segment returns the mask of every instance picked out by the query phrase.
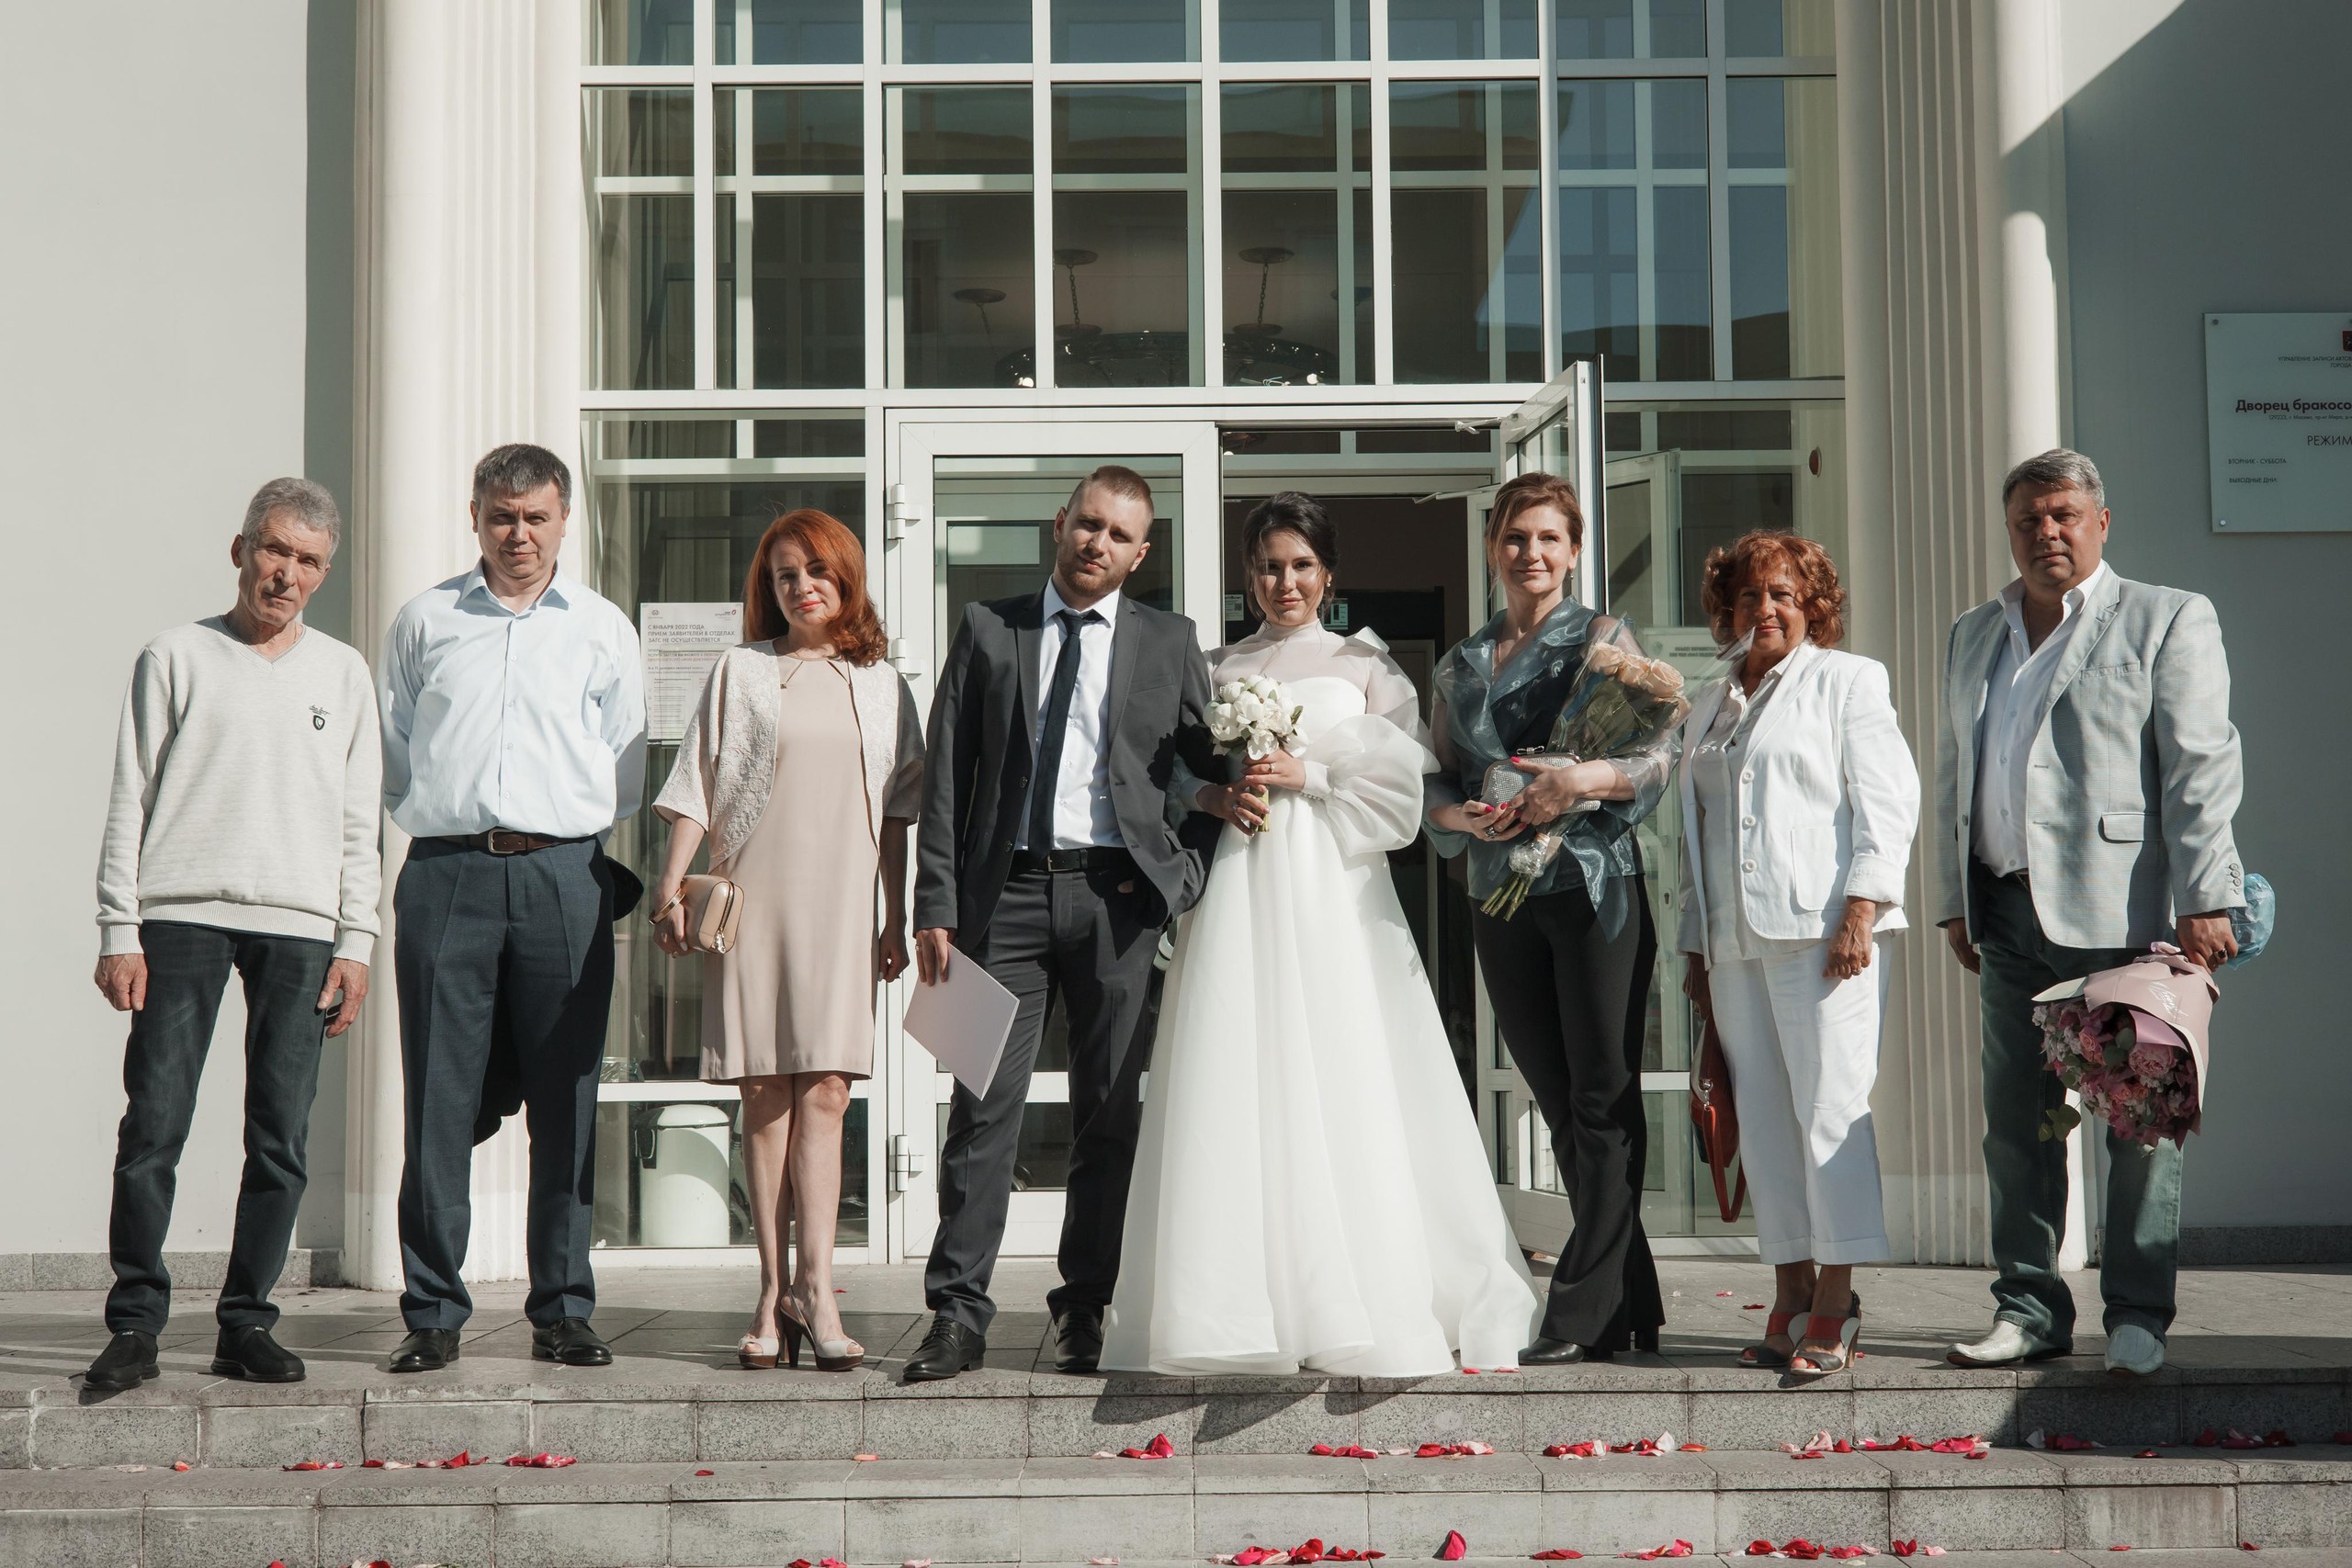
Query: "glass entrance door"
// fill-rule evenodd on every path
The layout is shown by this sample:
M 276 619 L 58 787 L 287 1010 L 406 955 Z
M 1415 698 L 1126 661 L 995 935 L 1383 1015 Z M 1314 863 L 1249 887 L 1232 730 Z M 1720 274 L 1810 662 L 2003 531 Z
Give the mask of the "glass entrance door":
M 1151 549 L 1126 587 L 1143 603 L 1192 616 L 1205 648 L 1219 640 L 1218 450 L 1213 423 L 1145 419 L 1013 423 L 941 419 L 912 412 L 889 416 L 888 450 L 895 456 L 886 523 L 884 590 L 894 659 L 927 707 L 940 662 L 969 603 L 1040 592 L 1052 567 L 1051 523 L 1080 479 L 1102 463 L 1119 463 L 1143 475 L 1155 497 Z M 954 1082 L 898 1025 L 913 979 L 894 982 L 882 1055 L 890 1081 L 891 1255 L 908 1259 L 927 1254 L 937 1223 L 935 1178 Z M 1070 1142 L 1066 1025 L 1056 1009 L 1049 1011 L 1023 1126 L 1004 1256 L 1051 1256 L 1057 1247 Z

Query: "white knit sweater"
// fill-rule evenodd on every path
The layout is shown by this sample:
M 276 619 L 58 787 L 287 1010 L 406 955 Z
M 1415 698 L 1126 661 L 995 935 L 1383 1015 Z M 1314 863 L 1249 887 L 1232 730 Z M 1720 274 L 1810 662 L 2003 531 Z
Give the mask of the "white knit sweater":
M 102 954 L 140 953 L 140 922 L 165 920 L 333 942 L 336 956 L 368 962 L 379 925 L 380 739 L 373 682 L 358 652 L 312 628 L 274 662 L 264 658 L 216 617 L 168 630 L 147 646 L 136 663 L 122 714 L 97 884 Z

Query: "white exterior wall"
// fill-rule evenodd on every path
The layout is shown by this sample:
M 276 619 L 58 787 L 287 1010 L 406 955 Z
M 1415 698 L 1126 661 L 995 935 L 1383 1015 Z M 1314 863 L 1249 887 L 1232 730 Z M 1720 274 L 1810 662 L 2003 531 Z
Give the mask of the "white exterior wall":
M 10 823 L 9 897 L 0 903 L 0 1048 L 9 1103 L 0 1146 L 0 1254 L 104 1252 L 125 1026 L 89 983 L 96 952 L 93 883 L 119 706 L 137 649 L 161 628 L 227 609 L 234 590 L 228 546 L 259 482 L 305 467 L 306 8 L 301 0 L 128 1 L 96 15 L 72 5 L 15 7 L 0 55 L 0 144 L 14 150 L 0 178 L 9 237 L 0 261 L 0 457 L 14 592 L 0 630 L 12 758 L 0 781 L 0 816 Z M 243 1010 L 231 989 L 183 1166 L 170 1248 L 225 1249 L 240 1162 Z
M 2215 537 L 2210 528 L 2202 312 L 2352 310 L 2352 216 L 2341 159 L 2352 133 L 2343 62 L 2352 59 L 2352 9 L 2335 0 L 2067 0 L 2065 146 L 2071 280 L 2073 443 L 2100 464 L 2114 516 L 2109 557 L 2123 574 L 2206 592 L 2219 608 L 2233 678 L 2233 712 L 2245 748 L 2247 793 L 2235 827 L 2245 863 L 2278 886 L 2281 932 L 2268 955 L 2223 980 L 2206 1131 L 2188 1146 L 2183 1226 L 2352 1226 L 2339 1108 L 2352 1093 L 2352 1064 L 2340 1015 L 2342 956 L 2352 932 L 2342 873 L 2352 864 L 2352 822 L 2342 804 L 2352 759 L 2340 732 L 2345 587 L 2352 567 L 2352 535 Z

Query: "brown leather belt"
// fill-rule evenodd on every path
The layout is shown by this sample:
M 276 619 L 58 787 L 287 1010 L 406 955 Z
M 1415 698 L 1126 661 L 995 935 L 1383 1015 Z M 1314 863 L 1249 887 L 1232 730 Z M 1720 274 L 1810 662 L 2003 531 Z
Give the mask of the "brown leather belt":
M 439 837 L 435 840 L 503 857 L 529 853 L 554 847 L 589 841 L 594 836 L 564 838 L 538 835 L 514 829 L 495 829 L 484 832 L 468 835 Z

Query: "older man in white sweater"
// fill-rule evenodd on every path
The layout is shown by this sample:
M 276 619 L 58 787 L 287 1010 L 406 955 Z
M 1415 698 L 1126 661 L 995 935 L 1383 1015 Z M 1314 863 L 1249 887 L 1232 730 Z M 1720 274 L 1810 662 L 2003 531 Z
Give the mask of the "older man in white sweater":
M 163 633 L 140 654 L 123 710 L 97 886 L 101 952 L 95 981 L 110 1004 L 133 1014 L 124 1068 L 128 1105 L 119 1127 L 109 1237 L 115 1283 L 105 1310 L 112 1338 L 87 1374 L 91 1389 L 119 1391 L 156 1375 L 157 1337 L 168 1318 L 170 1281 L 162 1255 L 182 1152 L 222 994 L 233 968 L 245 994 L 245 1156 L 228 1271 L 219 1300 L 214 1374 L 275 1382 L 300 1381 L 305 1368 L 270 1336 L 278 1313 L 268 1298 L 284 1264 L 306 1179 L 305 1145 L 323 1036 L 345 1032 L 367 993 L 379 891 L 380 738 L 371 675 L 358 652 L 303 625 L 303 609 L 328 572 L 341 526 L 329 492 L 304 479 L 277 479 L 256 492 L 230 555 L 239 572 L 235 604 L 228 613 Z

